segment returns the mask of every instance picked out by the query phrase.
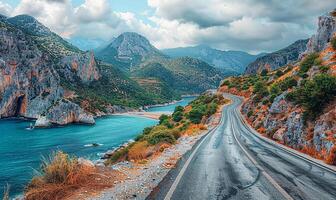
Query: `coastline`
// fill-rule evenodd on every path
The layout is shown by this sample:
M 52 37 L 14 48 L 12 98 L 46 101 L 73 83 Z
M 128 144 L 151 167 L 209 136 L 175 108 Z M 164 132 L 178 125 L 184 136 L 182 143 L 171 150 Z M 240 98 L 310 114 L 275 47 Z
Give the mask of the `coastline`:
M 114 199 L 128 199 L 132 198 L 139 199 L 145 199 L 167 174 L 177 163 L 182 156 L 191 150 L 196 143 L 202 138 L 209 133 L 219 124 L 221 116 L 221 111 L 224 105 L 211 117 L 206 124 L 207 125 L 207 129 L 191 135 L 186 135 L 179 138 L 176 144 L 169 147 L 162 152 L 155 154 L 149 158 L 138 162 L 134 161 L 122 161 L 108 167 L 119 172 L 127 178 L 116 181 L 114 186 L 100 191 L 97 191 L 93 194 L 84 193 L 80 191 L 67 199 L 99 200 Z M 119 149 L 127 147 L 132 141 L 129 141 L 116 148 L 105 153 L 110 154 Z M 95 162 L 95 165 L 100 167 L 104 166 L 104 159 L 100 159 Z

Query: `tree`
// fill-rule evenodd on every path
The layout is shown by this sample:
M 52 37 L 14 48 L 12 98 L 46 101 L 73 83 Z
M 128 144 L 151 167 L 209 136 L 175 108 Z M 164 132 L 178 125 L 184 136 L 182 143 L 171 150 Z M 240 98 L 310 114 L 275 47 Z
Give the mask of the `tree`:
M 183 112 L 179 111 L 175 111 L 172 116 L 172 119 L 176 122 L 178 122 L 182 120 L 183 118 Z
M 165 121 L 168 120 L 169 116 L 164 114 L 162 114 L 159 118 L 159 124 L 161 124 Z
M 197 108 L 193 108 L 189 113 L 188 118 L 191 122 L 195 124 L 199 124 L 200 123 L 203 116 L 203 113 L 201 109 L 196 107 Z

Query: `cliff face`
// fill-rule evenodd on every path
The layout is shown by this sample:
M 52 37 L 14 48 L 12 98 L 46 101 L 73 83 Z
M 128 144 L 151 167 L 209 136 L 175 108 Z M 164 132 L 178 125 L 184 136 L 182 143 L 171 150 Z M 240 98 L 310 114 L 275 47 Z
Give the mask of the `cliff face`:
M 320 159 L 324 159 L 327 163 L 336 165 L 336 50 L 330 44 L 331 39 L 336 36 L 335 23 L 336 25 L 336 15 L 330 14 L 319 17 L 319 26 L 317 32 L 309 41 L 306 52 L 302 56 L 300 62 L 293 66 L 285 66 L 264 76 L 255 76 L 235 77 L 223 81 L 221 89 L 223 91 L 234 93 L 240 95 L 245 93 L 246 100 L 242 107 L 242 112 L 246 117 L 249 123 L 262 134 L 298 150 Z
M 261 72 L 263 69 L 274 70 L 278 68 L 287 64 L 291 64 L 298 60 L 300 54 L 306 50 L 306 45 L 308 41 L 309 40 L 299 40 L 287 47 L 278 51 L 271 53 L 256 59 L 257 60 L 253 62 L 248 65 L 245 71 L 245 74 L 255 74 Z
M 40 116 L 47 115 L 48 120 L 57 124 L 63 124 L 75 122 L 87 122 L 94 123 L 92 116 L 88 115 L 78 106 L 69 106 L 74 103 L 68 102 L 64 103 L 63 110 L 58 106 L 57 102 L 61 101 L 63 97 L 63 89 L 60 85 L 60 78 L 59 74 L 60 68 L 72 70 L 68 77 L 73 77 L 73 74 L 77 74 L 84 81 L 91 81 L 99 78 L 99 74 L 92 54 L 79 54 L 79 56 L 74 55 L 71 57 L 63 57 L 62 62 L 63 66 L 59 64 L 57 59 L 55 59 L 49 54 L 39 47 L 34 37 L 19 29 L 15 26 L 11 24 L 5 19 L 0 21 L 0 118 L 18 116 L 30 118 L 39 118 Z M 60 110 L 70 112 L 71 117 L 66 118 L 62 121 L 63 117 L 56 113 Z M 68 67 L 75 65 L 76 69 Z M 47 34 L 45 29 L 41 33 Z

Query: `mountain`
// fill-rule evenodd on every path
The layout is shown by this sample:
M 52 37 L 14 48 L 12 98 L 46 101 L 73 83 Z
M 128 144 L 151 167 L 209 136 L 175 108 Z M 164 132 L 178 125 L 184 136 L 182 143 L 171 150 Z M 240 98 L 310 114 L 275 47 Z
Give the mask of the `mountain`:
M 297 46 L 304 47 L 308 40 L 297 41 L 291 48 L 286 48 L 278 54 L 288 56 L 291 49 L 295 50 L 295 58 L 298 58 L 298 62 L 288 65 L 281 66 L 273 71 L 257 75 L 253 74 L 237 77 L 231 77 L 223 81 L 220 90 L 224 92 L 228 92 L 240 95 L 245 96 L 245 100 L 241 110 L 250 124 L 261 133 L 266 136 L 283 144 L 319 159 L 323 159 L 326 163 L 336 165 L 336 142 L 335 138 L 336 126 L 335 120 L 336 112 L 336 10 L 318 17 L 318 28 L 315 34 L 309 39 L 306 51 L 299 56 L 297 49 L 301 51 L 306 48 L 297 48 Z
M 182 94 L 190 94 L 203 92 L 203 91 L 217 87 L 224 73 L 218 70 L 204 62 L 194 58 L 186 57 L 176 59 L 170 58 L 154 47 L 145 37 L 135 33 L 126 32 L 120 35 L 108 45 L 104 48 L 96 52 L 98 58 L 100 58 L 103 62 L 112 64 L 130 74 L 133 80 L 137 81 L 147 92 L 153 91 L 156 100 L 165 99 L 167 98 L 172 100 L 177 98 Z
M 132 32 L 126 32 L 121 34 L 108 45 L 104 48 L 100 49 L 96 51 L 96 56 L 103 61 L 109 63 L 114 64 L 124 70 L 129 70 L 133 66 L 140 64 L 144 60 L 151 57 L 165 57 L 161 52 L 152 45 L 150 43 L 146 38 L 139 34 Z
M 143 89 L 133 80 L 114 66 L 97 62 L 92 52 L 85 52 L 72 45 L 50 30 L 32 17 L 27 15 L 20 15 L 12 18 L 0 18 L 0 118 L 18 116 L 39 119 L 38 122 L 61 124 L 65 124 L 74 122 L 89 123 L 94 123 L 93 115 L 99 115 L 102 113 L 112 113 L 118 110 L 122 110 L 122 106 L 138 107 L 143 105 L 160 103 L 153 100 L 152 95 Z
M 180 94 L 197 94 L 209 89 L 212 89 L 219 85 L 220 80 L 222 79 L 223 75 L 219 70 L 211 66 L 205 62 L 200 60 L 189 57 L 183 57 L 181 58 L 173 59 L 151 60 L 143 63 L 138 67 L 131 72 L 132 76 L 142 80 L 151 79 L 155 79 L 172 89 L 169 90 L 176 92 Z
M 298 60 L 301 53 L 302 53 L 306 50 L 307 42 L 308 44 L 308 39 L 304 40 L 299 40 L 290 45 L 289 46 L 275 52 L 271 53 L 268 54 L 258 58 L 253 62 L 248 65 L 245 71 L 245 74 L 255 74 L 262 71 L 262 70 L 266 68 L 272 70 L 276 69 L 287 64 L 291 64 Z
M 233 75 L 236 74 L 240 74 L 244 72 L 247 65 L 252 62 L 256 60 L 256 59 L 265 54 L 253 55 L 249 54 L 245 52 L 239 51 L 223 51 L 212 48 L 206 45 L 198 45 L 200 46 L 188 47 L 183 47 L 170 49 L 166 49 L 162 50 L 163 53 L 171 57 L 175 58 L 187 56 L 195 58 L 200 59 L 212 65 L 226 73 Z

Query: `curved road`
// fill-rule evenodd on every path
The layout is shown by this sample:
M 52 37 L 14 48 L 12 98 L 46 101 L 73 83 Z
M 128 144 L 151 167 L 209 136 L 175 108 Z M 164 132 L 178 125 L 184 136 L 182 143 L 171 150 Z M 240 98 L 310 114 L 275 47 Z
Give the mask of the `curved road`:
M 242 101 L 239 97 L 227 94 L 226 97 L 232 99 L 233 103 L 224 107 L 222 118 L 220 125 L 212 131 L 196 144 L 190 153 L 182 157 L 176 168 L 171 171 L 146 199 L 174 199 L 178 200 L 183 199 L 201 200 L 214 199 L 253 199 L 257 200 L 268 199 L 304 199 L 329 200 L 336 199 L 336 173 L 318 164 L 312 162 L 299 156 L 296 156 L 280 147 L 264 140 L 254 134 L 252 130 L 243 122 L 239 109 Z

